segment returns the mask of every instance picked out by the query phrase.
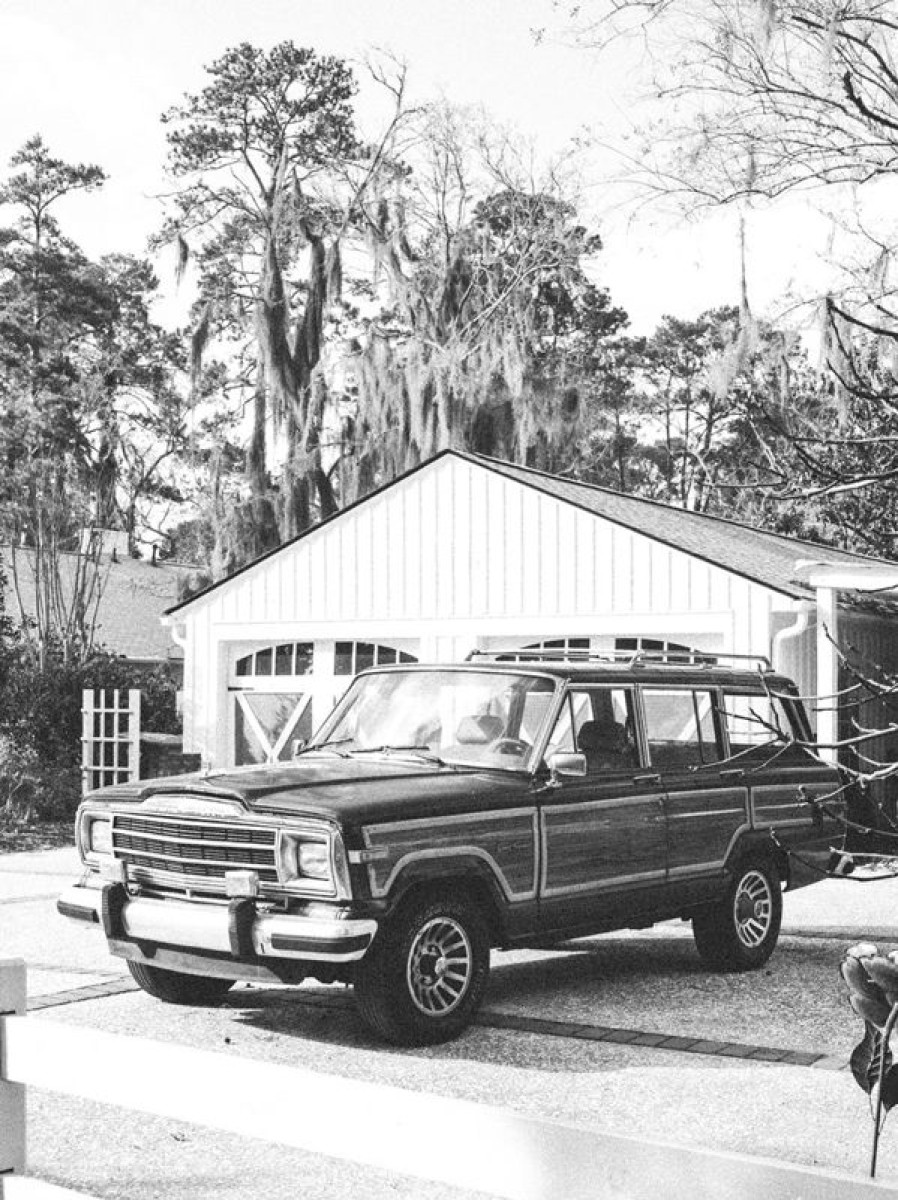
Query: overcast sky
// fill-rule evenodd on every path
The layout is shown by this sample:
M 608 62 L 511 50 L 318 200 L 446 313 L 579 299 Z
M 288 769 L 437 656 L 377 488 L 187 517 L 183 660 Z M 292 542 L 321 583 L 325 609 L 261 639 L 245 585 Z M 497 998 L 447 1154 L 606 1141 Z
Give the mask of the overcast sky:
M 621 91 L 635 64 L 598 64 L 588 53 L 550 41 L 537 45 L 531 31 L 554 21 L 550 0 L 191 0 L 0 0 L 0 164 L 31 135 L 40 132 L 53 152 L 69 160 L 99 163 L 111 177 L 101 194 L 71 199 L 59 214 L 64 227 L 91 256 L 117 250 L 140 253 L 160 217 L 156 196 L 164 187 L 165 144 L 159 114 L 203 85 L 203 66 L 241 40 L 267 47 L 284 39 L 353 59 L 374 46 L 385 47 L 407 60 L 413 92 L 420 99 L 439 94 L 459 103 L 484 105 L 496 117 L 535 137 L 546 154 L 557 152 L 588 126 L 612 134 L 627 122 Z M 587 167 L 584 211 L 604 235 L 606 246 L 596 277 L 631 314 L 636 328 L 649 329 L 665 311 L 688 316 L 707 306 L 738 301 L 739 273 L 735 214 L 727 214 L 712 223 L 676 228 L 669 223 L 628 222 L 612 189 L 598 182 L 608 164 Z M 814 246 L 779 219 L 757 229 L 749 278 L 756 306 L 762 308 L 813 262 Z

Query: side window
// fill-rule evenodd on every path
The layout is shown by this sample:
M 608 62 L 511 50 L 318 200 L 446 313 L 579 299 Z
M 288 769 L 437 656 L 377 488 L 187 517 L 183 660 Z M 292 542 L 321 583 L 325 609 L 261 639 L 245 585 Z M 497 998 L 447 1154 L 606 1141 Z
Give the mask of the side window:
M 713 693 L 705 690 L 679 689 L 644 689 L 643 695 L 650 759 L 653 766 L 663 769 L 682 769 L 719 761 L 721 755 L 715 722 Z
M 559 717 L 547 750 L 547 755 L 557 751 L 576 751 L 585 754 L 588 774 L 629 769 L 638 766 L 632 688 L 592 688 L 571 691 Z
M 779 698 L 773 695 L 726 692 L 724 698 L 724 712 L 730 740 L 730 753 L 733 758 L 774 759 L 781 763 L 785 761 L 804 761 L 815 758 L 809 749 L 795 744 L 793 739 L 802 737 L 794 721 L 790 706 Z

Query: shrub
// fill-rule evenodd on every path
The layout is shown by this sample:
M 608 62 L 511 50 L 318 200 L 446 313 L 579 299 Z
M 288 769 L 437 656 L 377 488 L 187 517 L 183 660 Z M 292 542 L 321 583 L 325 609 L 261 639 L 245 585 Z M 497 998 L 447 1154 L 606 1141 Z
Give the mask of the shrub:
M 5 823 L 13 824 L 26 823 L 34 819 L 40 771 L 37 753 L 32 747 L 19 745 L 11 735 L 0 733 L 0 808 Z
M 6 824 L 21 824 L 33 820 L 58 820 L 73 815 L 81 794 L 82 691 L 86 688 L 140 688 L 142 695 L 142 731 L 169 733 L 181 732 L 176 707 L 176 682 L 167 666 L 139 667 L 125 659 L 99 650 L 83 663 L 65 663 L 60 655 L 51 655 L 43 668 L 21 644 L 7 657 L 0 692 L 0 811 Z

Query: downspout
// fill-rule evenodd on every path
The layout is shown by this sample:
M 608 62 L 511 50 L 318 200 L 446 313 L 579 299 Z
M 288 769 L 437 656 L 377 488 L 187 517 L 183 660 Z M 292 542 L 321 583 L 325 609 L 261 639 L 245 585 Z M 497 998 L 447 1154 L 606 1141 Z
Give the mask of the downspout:
M 168 626 L 172 639 L 182 650 L 186 650 L 187 641 L 186 630 L 186 625 L 182 623 L 170 622 L 164 619 L 164 623 Z
M 771 660 L 774 670 L 781 670 L 781 649 L 784 642 L 797 638 L 807 631 L 810 621 L 810 617 L 815 607 L 813 602 L 808 600 L 801 600 L 798 606 L 793 624 L 780 630 L 773 636 L 771 644 Z
M 163 616 L 162 621 L 168 628 L 173 641 L 184 653 L 184 666 L 186 671 L 186 649 L 187 645 L 186 624 L 176 622 L 169 618 Z M 184 710 L 184 691 L 182 686 L 176 693 L 176 710 L 183 722 Z

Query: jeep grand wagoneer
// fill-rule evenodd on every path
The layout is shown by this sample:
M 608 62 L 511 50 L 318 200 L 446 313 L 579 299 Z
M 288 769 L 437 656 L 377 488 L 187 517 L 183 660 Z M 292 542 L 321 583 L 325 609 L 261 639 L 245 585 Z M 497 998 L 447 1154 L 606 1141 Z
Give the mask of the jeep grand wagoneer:
M 454 1036 L 471 1021 L 486 990 L 491 948 L 523 947 L 682 917 L 691 921 L 698 953 L 714 969 L 751 969 L 766 962 L 778 940 L 783 890 L 813 880 L 808 870 L 842 840 L 843 780 L 813 754 L 806 716 L 790 681 L 768 669 L 652 660 L 645 655 L 573 662 L 530 651 L 494 655 L 456 666 L 381 667 L 359 675 L 313 740 L 288 764 L 232 769 L 104 789 L 86 797 L 76 819 L 84 875 L 58 901 L 62 914 L 102 925 L 112 953 L 123 956 L 140 987 L 164 1001 L 214 1003 L 238 980 L 297 982 L 306 977 L 352 983 L 362 1017 L 378 1035 L 400 1044 L 433 1043 Z

